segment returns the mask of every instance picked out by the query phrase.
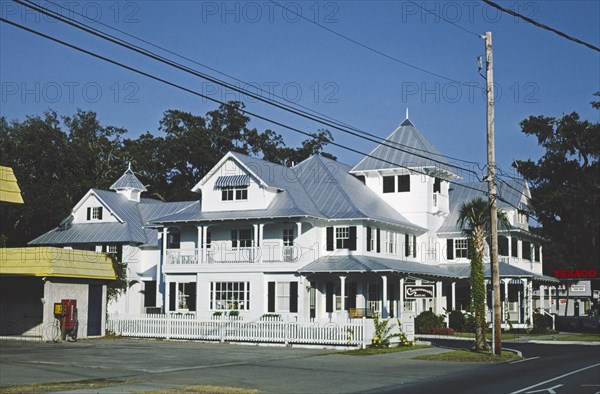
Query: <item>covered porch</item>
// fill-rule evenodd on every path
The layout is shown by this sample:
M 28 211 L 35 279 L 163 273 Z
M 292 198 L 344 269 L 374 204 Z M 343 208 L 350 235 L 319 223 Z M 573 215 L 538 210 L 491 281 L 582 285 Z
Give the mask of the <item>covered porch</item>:
M 372 317 L 377 315 L 383 318 L 395 318 L 402 319 L 415 316 L 424 311 L 430 310 L 437 314 L 443 314 L 446 306 L 446 297 L 443 293 L 444 284 L 450 285 L 460 278 L 439 267 L 419 263 L 359 255 L 360 256 L 329 256 L 321 258 L 298 270 L 307 285 L 308 296 L 305 303 L 306 317 L 312 319 L 325 319 L 343 321 L 352 318 Z

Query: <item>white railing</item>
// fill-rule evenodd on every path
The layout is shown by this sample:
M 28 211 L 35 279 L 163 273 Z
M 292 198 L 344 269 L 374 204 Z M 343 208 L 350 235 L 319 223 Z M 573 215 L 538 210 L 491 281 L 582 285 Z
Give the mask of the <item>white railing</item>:
M 176 264 L 181 265 L 194 264 L 198 264 L 200 260 L 198 253 L 198 249 L 168 249 L 166 252 L 166 264 Z
M 256 263 L 263 262 L 268 263 L 287 262 L 291 263 L 299 261 L 302 256 L 301 248 L 294 246 L 271 245 L 267 244 L 261 247 L 241 247 L 233 248 L 229 247 L 224 243 L 211 243 L 209 248 L 206 248 L 206 257 L 202 259 L 202 250 L 196 249 L 168 249 L 166 252 L 166 264 L 177 265 L 203 264 L 252 263 Z M 303 259 L 310 259 L 311 254 L 308 249 Z
M 146 314 L 137 316 L 109 315 L 107 322 L 107 330 L 121 336 L 132 337 L 209 340 L 219 341 L 262 342 L 293 344 L 308 344 L 331 345 L 364 346 L 370 342 L 371 338 L 366 336 L 372 332 L 368 327 L 373 325 L 372 321 L 364 319 L 350 319 L 343 323 L 321 322 L 294 322 L 284 321 L 280 318 L 262 318 L 251 321 L 244 321 L 242 317 L 214 316 L 208 321 L 204 320 L 198 320 L 195 316 L 155 314 Z

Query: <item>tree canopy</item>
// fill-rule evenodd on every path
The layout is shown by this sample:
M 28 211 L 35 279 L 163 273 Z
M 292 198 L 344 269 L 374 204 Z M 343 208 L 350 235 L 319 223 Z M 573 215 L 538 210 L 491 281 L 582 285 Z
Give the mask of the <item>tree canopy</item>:
M 520 123 L 523 133 L 536 137 L 539 145 L 545 149 L 545 154 L 536 162 L 529 160 L 516 161 L 513 165 L 530 184 L 532 197 L 531 202 L 538 221 L 541 225 L 537 232 L 551 242 L 544 249 L 544 265 L 547 272 L 560 268 L 596 268 L 600 257 L 599 231 L 600 225 L 600 171 L 598 160 L 600 153 L 600 123 L 594 123 L 581 119 L 578 113 L 574 112 L 558 118 L 543 116 L 531 116 Z M 592 102 L 593 108 L 600 109 L 600 102 Z M 600 97 L 600 92 L 595 94 Z
M 202 116 L 177 110 L 165 111 L 156 131 L 143 133 L 136 138 L 127 138 L 128 131 L 122 128 L 102 125 L 95 112 L 79 110 L 72 116 L 59 116 L 56 112 L 48 111 L 42 116 L 29 116 L 23 121 L 10 121 L 0 116 L 0 164 L 12 167 L 18 180 L 25 202 L 22 206 L 0 204 L 0 234 L 9 246 L 20 246 L 54 227 L 69 214 L 72 208 L 90 188 L 108 189 L 126 169 L 129 161 L 140 180 L 148 187 L 148 196 L 166 201 L 191 200 L 200 198 L 191 189 L 229 150 L 258 157 L 273 162 L 286 165 L 303 160 L 314 154 L 320 154 L 336 159 L 322 150 L 333 138 L 329 130 L 319 130 L 297 148 L 287 147 L 282 136 L 272 130 L 259 131 L 249 127 L 250 119 L 244 112 L 244 103 L 231 102 Z

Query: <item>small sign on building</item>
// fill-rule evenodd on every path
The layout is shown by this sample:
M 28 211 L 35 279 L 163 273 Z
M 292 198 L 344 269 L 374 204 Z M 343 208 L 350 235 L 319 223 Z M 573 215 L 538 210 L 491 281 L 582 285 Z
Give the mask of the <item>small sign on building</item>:
M 435 293 L 433 285 L 405 285 L 405 298 L 409 299 L 426 298 L 434 298 Z

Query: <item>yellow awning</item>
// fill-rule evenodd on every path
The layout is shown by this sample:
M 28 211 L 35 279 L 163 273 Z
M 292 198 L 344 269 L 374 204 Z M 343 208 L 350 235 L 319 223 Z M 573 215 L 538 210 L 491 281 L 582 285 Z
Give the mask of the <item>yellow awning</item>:
M 29 247 L 25 248 L 0 248 L 0 275 L 17 275 L 47 277 L 62 277 L 95 279 L 112 280 L 116 279 L 111 260 L 106 254 L 89 251 L 75 250 L 52 247 Z
M 0 166 L 0 201 L 20 204 L 24 203 L 16 178 L 11 167 Z

